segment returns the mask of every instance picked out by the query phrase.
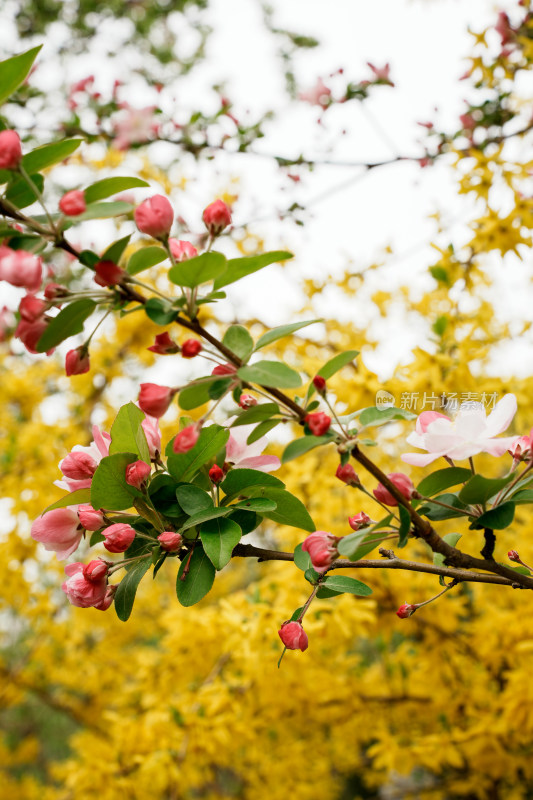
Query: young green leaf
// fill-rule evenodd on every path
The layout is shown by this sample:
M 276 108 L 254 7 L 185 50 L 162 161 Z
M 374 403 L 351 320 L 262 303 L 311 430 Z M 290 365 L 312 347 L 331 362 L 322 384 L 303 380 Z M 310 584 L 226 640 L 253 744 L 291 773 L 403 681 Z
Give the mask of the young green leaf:
M 206 596 L 212 587 L 215 577 L 215 568 L 201 546 L 197 544 L 194 549 L 190 562 L 185 558 L 180 567 L 176 583 L 176 591 L 178 600 L 182 606 L 188 607 L 194 605 Z M 189 570 L 184 580 L 181 580 L 187 565 L 189 563 Z
M 297 568 L 305 572 L 312 567 L 311 557 L 307 551 L 303 551 L 302 546 L 302 542 L 295 547 L 294 554 L 294 562 Z
M 67 139 L 62 141 L 43 145 L 26 154 L 22 159 L 22 165 L 28 174 L 36 173 L 64 160 L 70 156 L 80 145 L 83 139 Z
M 402 548 L 406 545 L 408 540 L 411 523 L 411 519 L 408 510 L 403 506 L 399 504 L 398 508 L 400 519 L 399 539 L 397 544 L 398 548 Z
M 456 546 L 462 535 L 457 533 L 450 533 L 446 534 L 442 537 L 445 542 L 454 548 Z M 444 566 L 445 556 L 439 553 L 433 553 L 433 563 L 438 566 Z
M 483 477 L 482 475 L 477 474 L 472 476 L 459 493 L 458 497 L 464 504 L 485 504 L 490 498 L 494 496 L 514 478 L 512 474 L 504 478 L 498 479 L 491 479 Z
M 356 358 L 360 351 L 351 350 L 339 354 L 331 359 L 318 371 L 317 375 L 327 380 L 330 378 L 343 367 L 348 365 Z
M 85 321 L 93 312 L 96 307 L 95 302 L 87 297 L 73 302 L 64 307 L 57 316 L 53 318 L 40 338 L 35 349 L 40 353 L 45 352 L 59 344 L 66 339 L 83 331 L 83 326 Z
M 273 251 L 255 256 L 232 259 L 227 262 L 227 267 L 223 273 L 215 280 L 214 288 L 218 289 L 235 282 L 246 276 L 274 263 L 287 260 L 294 257 L 291 253 L 284 251 Z
M 265 361 L 256 362 L 252 365 L 241 367 L 237 372 L 238 377 L 245 381 L 269 387 L 282 388 L 295 388 L 301 385 L 301 378 L 297 372 L 283 363 L 275 361 Z
M 304 436 L 289 443 L 285 449 L 282 456 L 282 463 L 286 463 L 308 452 L 313 449 L 322 445 L 328 444 L 334 441 L 336 437 L 333 433 L 329 433 L 322 436 L 314 436 L 312 435 Z
M 185 484 L 180 486 L 176 490 L 176 497 L 181 507 L 186 514 L 190 515 L 194 515 L 203 511 L 214 508 L 212 497 L 206 492 L 200 488 L 191 484 Z
M 481 515 L 475 522 L 475 527 L 478 528 L 480 527 L 501 530 L 506 528 L 513 522 L 515 511 L 515 502 L 506 502 L 495 507 Z
M 121 407 L 111 428 L 111 443 L 109 449 L 109 454 L 128 452 L 129 453 L 135 453 L 142 460 L 150 465 L 150 456 L 149 449 L 145 433 L 141 425 L 146 415 L 132 402 Z
M 130 189 L 150 186 L 147 182 L 139 178 L 133 177 L 113 177 L 100 180 L 87 187 L 84 191 L 85 199 L 87 204 L 91 204 L 104 199 L 116 193 L 126 191 Z
M 225 495 L 231 497 L 232 495 L 246 493 L 249 487 L 260 486 L 269 486 L 284 489 L 284 483 L 276 477 L 258 470 L 243 468 L 234 469 L 229 472 L 220 486 Z
M 251 487 L 246 490 L 246 494 L 250 497 L 264 496 L 276 502 L 277 506 L 275 511 L 263 512 L 265 517 L 279 524 L 294 527 L 311 532 L 315 531 L 316 527 L 306 508 L 301 501 L 289 492 L 283 489 L 258 487 Z
M 146 315 L 154 322 L 158 325 L 165 326 L 174 321 L 178 313 L 177 309 L 173 308 L 171 304 L 158 298 L 149 298 L 144 307 Z
M 207 521 L 221 517 L 228 516 L 232 509 L 231 507 L 214 507 L 213 507 L 202 510 L 189 517 L 189 518 L 181 527 L 179 532 L 182 533 Z
M 224 345 L 234 352 L 243 362 L 246 362 L 254 349 L 254 343 L 252 338 L 247 329 L 240 325 L 232 325 L 225 333 L 222 341 Z
M 108 260 L 118 264 L 131 238 L 132 233 L 112 243 L 105 251 L 102 255 L 101 261 L 105 261 Z
M 110 510 L 124 510 L 132 507 L 136 497 L 143 497 L 140 491 L 126 483 L 125 475 L 126 467 L 131 463 L 137 460 L 137 454 L 129 453 L 118 453 L 102 458 L 93 476 L 91 487 L 91 504 L 95 509 L 104 508 Z
M 169 280 L 176 285 L 191 288 L 195 287 L 212 280 L 223 273 L 226 268 L 226 259 L 224 255 L 217 252 L 207 252 L 200 255 L 181 262 L 171 267 L 168 273 Z
M 230 561 L 234 547 L 238 544 L 242 535 L 241 529 L 237 523 L 229 519 L 223 518 L 208 520 L 202 524 L 200 530 L 200 536 L 205 552 L 216 570 L 220 570 Z
M 244 410 L 233 422 L 231 427 L 236 427 L 242 425 L 246 425 L 251 424 L 269 419 L 274 415 L 280 413 L 279 405 L 276 403 L 261 403 Z
M 33 64 L 43 45 L 40 45 L 22 53 L 0 62 L 0 104 L 10 97 L 23 82 L 29 74 Z
M 165 260 L 168 256 L 166 252 L 162 247 L 156 246 L 147 246 L 140 249 L 131 255 L 128 261 L 127 270 L 130 275 L 135 275 Z
M 115 610 L 118 617 L 121 621 L 125 622 L 129 619 L 133 606 L 136 594 L 140 581 L 149 569 L 152 564 L 151 554 L 133 564 L 122 579 L 118 586 L 115 596 Z
M 231 509 L 241 509 L 247 511 L 253 511 L 258 513 L 262 513 L 274 511 L 277 507 L 277 503 L 270 498 L 264 497 L 256 497 L 254 498 L 249 498 L 240 501 L 230 506 Z
M 170 455 L 168 461 L 168 469 L 171 475 L 178 481 L 187 482 L 191 481 L 203 466 L 216 457 L 219 452 L 224 448 L 229 437 L 229 430 L 215 424 L 202 429 L 196 445 L 186 453 L 173 455 L 170 444 Z
M 350 577 L 338 575 L 332 575 L 326 577 L 323 582 L 321 588 L 317 593 L 317 598 L 323 598 L 344 593 L 349 593 L 358 596 L 368 596 L 372 593 L 372 589 L 361 581 Z
M 255 346 L 254 350 L 257 351 L 270 344 L 280 339 L 285 337 L 298 330 L 318 322 L 323 322 L 321 318 L 293 323 L 277 327 L 262 335 L 258 340 Z
M 128 214 L 132 212 L 134 207 L 132 204 L 122 201 L 112 201 L 108 202 L 99 202 L 88 205 L 86 211 L 79 215 L 68 218 L 62 225 L 65 229 L 82 221 L 94 219 L 105 219 Z
M 445 493 L 436 497 L 435 500 L 457 509 L 457 512 L 436 503 L 429 502 L 417 509 L 419 514 L 427 516 L 431 521 L 437 521 L 455 518 L 464 516 L 465 504 L 455 494 L 449 493 Z
M 394 420 L 402 420 L 400 419 L 410 420 L 415 419 L 416 415 L 411 412 L 404 409 L 393 407 L 382 409 L 375 407 L 370 407 L 365 409 L 360 413 L 359 422 L 365 426 L 378 426 Z
M 262 438 L 282 421 L 279 419 L 269 419 L 271 420 L 266 420 L 259 424 L 252 430 L 248 436 L 246 441 L 248 445 L 250 445 Z
M 429 497 L 438 493 L 450 487 L 467 481 L 472 477 L 472 473 L 470 469 L 455 467 L 451 467 L 438 470 L 425 478 L 421 481 L 417 488 L 418 492 L 425 497 Z
M 23 178 L 17 177 L 14 181 L 10 183 L 5 194 L 6 199 L 18 208 L 22 209 L 32 204 L 37 198 L 36 194 Z M 44 179 L 42 175 L 38 174 L 30 175 L 32 181 L 41 193 L 44 185 Z
M 66 495 L 50 505 L 42 512 L 41 516 L 49 511 L 59 508 L 64 508 L 71 505 L 86 504 L 90 503 L 90 488 L 85 488 L 76 490 Z

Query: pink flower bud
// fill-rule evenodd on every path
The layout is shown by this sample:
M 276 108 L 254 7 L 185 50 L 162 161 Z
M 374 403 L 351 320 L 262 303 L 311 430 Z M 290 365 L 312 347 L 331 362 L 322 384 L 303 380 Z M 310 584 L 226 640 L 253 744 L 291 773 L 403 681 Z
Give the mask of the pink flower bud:
M 314 436 L 321 436 L 329 430 L 331 423 L 331 418 L 323 412 L 317 412 L 306 415 L 304 420 Z
M 64 560 L 77 549 L 83 535 L 83 529 L 75 509 L 69 508 L 59 508 L 47 512 L 32 523 L 31 535 L 34 540 L 43 543 L 46 550 L 55 551 L 58 559 Z
M 396 613 L 399 618 L 404 619 L 409 617 L 415 612 L 418 607 L 419 606 L 407 603 L 403 603 L 399 608 Z
M 343 466 L 339 464 L 335 474 L 338 479 L 342 481 L 351 486 L 360 486 L 360 481 L 354 469 L 351 464 L 346 464 Z
M 348 522 L 352 530 L 356 531 L 370 524 L 372 521 L 369 515 L 364 512 L 359 512 L 359 513 L 349 518 Z
M 165 414 L 171 403 L 176 390 L 172 388 L 151 383 L 144 383 L 140 385 L 140 391 L 138 399 L 138 403 L 141 409 L 147 414 L 153 417 L 159 418 Z
M 24 287 L 30 292 L 35 292 L 40 288 L 42 280 L 42 263 L 40 257 L 23 250 L 13 250 L 6 246 L 0 246 L 0 280 L 4 280 L 16 287 Z
M 104 529 L 102 533 L 105 537 L 104 548 L 112 553 L 120 553 L 126 551 L 133 541 L 136 534 L 135 530 L 129 525 L 125 523 L 116 523 Z
M 209 470 L 209 477 L 214 484 L 220 483 L 224 478 L 225 474 L 223 470 L 218 465 L 214 464 Z
M 308 638 L 300 622 L 294 621 L 290 621 L 283 623 L 278 633 L 280 638 L 287 649 L 305 651 L 308 647 Z
M 414 486 L 410 478 L 406 475 L 402 473 L 390 473 L 387 477 L 408 501 L 413 496 Z M 373 491 L 374 496 L 381 502 L 389 506 L 397 506 L 398 502 L 388 490 L 380 483 Z
M 220 199 L 215 201 L 206 207 L 203 213 L 202 219 L 211 236 L 218 236 L 227 226 L 231 224 L 231 212 L 228 206 Z
M 145 483 L 151 472 L 151 466 L 141 460 L 137 460 L 126 467 L 125 476 L 126 474 L 126 482 L 130 485 L 138 489 L 141 489 Z
M 168 242 L 171 253 L 176 262 L 181 262 L 197 256 L 198 254 L 197 248 L 193 246 L 190 242 L 183 240 L 178 240 L 170 238 Z
M 95 266 L 95 272 L 96 274 L 94 279 L 97 284 L 101 286 L 112 286 L 118 283 L 120 283 L 127 274 L 123 269 L 113 262 L 108 260 L 98 262 Z
M 39 317 L 43 316 L 47 306 L 43 300 L 39 299 L 32 294 L 26 294 L 21 300 L 19 306 L 19 312 L 22 319 L 28 322 L 35 322 Z
M 508 451 L 510 455 L 512 455 L 515 461 L 519 461 L 530 455 L 531 451 L 531 436 L 524 435 L 516 439 L 516 440 L 511 446 Z
M 181 534 L 170 531 L 166 531 L 158 536 L 158 540 L 162 548 L 168 552 L 175 552 L 181 549 L 183 542 L 183 538 Z
M 65 566 L 65 573 L 69 576 L 62 587 L 72 605 L 85 608 L 98 605 L 103 602 L 107 592 L 107 566 L 102 560 L 94 560 L 87 565 L 77 562 Z
M 325 394 L 326 390 L 326 380 L 322 377 L 317 375 L 313 379 L 313 384 L 315 388 L 319 394 Z
M 83 480 L 92 479 L 98 465 L 94 458 L 86 452 L 80 451 L 71 451 L 60 463 L 60 467 L 64 476 L 72 480 Z
M 106 592 L 103 599 L 98 603 L 93 606 L 96 609 L 104 611 L 108 609 L 112 604 L 114 600 L 114 597 L 118 588 L 118 585 L 112 585 L 106 587 Z
M 236 374 L 237 368 L 235 365 L 228 363 L 224 364 L 218 365 L 212 370 L 212 375 L 225 376 Z
M 339 554 L 337 548 L 338 538 L 328 532 L 322 531 L 317 531 L 307 536 L 302 545 L 302 550 L 309 553 L 313 567 L 317 573 L 324 573 L 337 558 Z
M 36 348 L 39 341 L 46 329 L 48 324 L 48 318 L 43 316 L 38 318 L 33 322 L 29 322 L 23 319 L 20 320 L 15 331 L 14 336 L 20 339 L 26 348 L 30 353 L 37 354 L 38 352 Z M 55 350 L 52 348 L 46 352 L 48 356 Z
M 45 298 L 49 300 L 54 300 L 63 297 L 67 297 L 71 292 L 65 287 L 57 283 L 51 282 L 45 286 L 44 291 Z
M 148 444 L 150 457 L 155 458 L 157 453 L 161 453 L 161 435 L 160 433 L 158 419 L 150 416 L 148 416 L 142 421 L 141 425 L 145 434 Z
M 80 523 L 85 530 L 92 531 L 99 530 L 105 523 L 103 514 L 100 510 L 96 510 L 89 504 L 83 504 L 78 506 L 78 510 L 77 512 Z
M 156 195 L 144 201 L 135 209 L 134 214 L 135 221 L 137 226 L 140 231 L 155 238 L 165 238 L 169 234 L 174 218 L 174 211 L 168 199 L 162 195 Z
M 63 214 L 70 216 L 76 216 L 86 212 L 86 204 L 84 191 L 74 190 L 66 193 L 59 202 L 59 207 Z
M 65 371 L 67 376 L 77 375 L 87 373 L 90 369 L 90 359 L 87 347 L 83 345 L 75 349 L 68 351 L 65 358 Z
M 5 130 L 0 133 L 0 169 L 16 170 L 22 158 L 21 140 L 17 132 L 13 130 Z
M 521 560 L 517 551 L 515 550 L 512 550 L 508 551 L 507 555 L 509 559 L 510 560 L 514 562 L 520 563 Z
M 258 402 L 256 398 L 248 394 L 241 394 L 240 396 L 238 405 L 243 409 L 245 409 L 256 406 Z
M 185 453 L 192 449 L 197 443 L 199 436 L 199 431 L 197 426 L 193 424 L 188 426 L 178 433 L 175 438 L 173 444 L 173 449 L 174 453 Z
M 179 352 L 179 346 L 170 338 L 169 333 L 165 331 L 165 332 L 155 336 L 155 340 L 153 345 L 147 348 L 148 350 L 158 354 L 174 354 Z
M 198 355 L 202 350 L 202 345 L 200 341 L 195 339 L 188 339 L 181 345 L 181 352 L 183 357 L 188 358 L 192 358 Z

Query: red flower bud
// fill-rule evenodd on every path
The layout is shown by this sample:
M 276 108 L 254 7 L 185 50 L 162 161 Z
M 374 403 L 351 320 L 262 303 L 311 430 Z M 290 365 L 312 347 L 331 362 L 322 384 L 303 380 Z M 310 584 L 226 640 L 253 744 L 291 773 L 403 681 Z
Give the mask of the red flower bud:
M 84 192 L 77 190 L 69 191 L 63 196 L 59 202 L 59 208 L 66 216 L 76 216 L 85 212 L 86 210 L 86 204 Z
M 0 169 L 16 170 L 22 158 L 21 140 L 17 132 L 13 130 L 5 130 L 0 133 Z
M 120 283 L 127 273 L 115 263 L 111 261 L 106 260 L 98 262 L 95 266 L 95 282 L 101 286 L 112 286 L 118 283 Z
M 155 238 L 165 238 L 169 234 L 174 218 L 174 211 L 168 199 L 162 195 L 156 195 L 141 203 L 134 211 L 134 216 L 136 224 L 139 230 Z
M 176 262 L 181 262 L 197 256 L 198 254 L 197 248 L 193 246 L 190 242 L 183 240 L 178 240 L 170 238 L 168 242 L 171 253 Z
M 126 551 L 133 541 L 136 534 L 135 530 L 129 525 L 125 523 L 116 523 L 103 530 L 102 533 L 105 537 L 104 548 L 112 553 L 120 553 Z
M 223 470 L 218 465 L 214 464 L 209 471 L 209 477 L 214 484 L 220 483 L 224 478 L 225 474 Z
M 211 236 L 218 236 L 227 226 L 231 224 L 231 212 L 228 206 L 220 199 L 215 201 L 206 207 L 203 213 L 202 219 Z
M 404 619 L 409 617 L 415 612 L 418 607 L 419 606 L 407 603 L 403 603 L 399 608 L 396 613 L 399 618 Z
M 95 531 L 100 529 L 104 524 L 104 517 L 101 511 L 95 509 L 89 504 L 83 504 L 78 506 L 77 514 L 83 528 L 90 531 Z
M 28 322 L 34 322 L 43 315 L 46 309 L 46 304 L 43 300 L 39 299 L 32 294 L 26 294 L 21 300 L 19 306 L 19 310 L 21 318 Z
M 351 464 L 347 464 L 343 466 L 339 464 L 339 465 L 336 471 L 336 477 L 340 480 L 351 486 L 356 486 L 360 485 L 360 481 L 354 469 Z
M 314 436 L 320 436 L 324 434 L 329 430 L 331 423 L 331 418 L 323 412 L 315 412 L 307 415 L 304 420 Z
M 359 513 L 349 518 L 348 522 L 352 530 L 356 531 L 370 524 L 372 521 L 369 515 L 364 512 L 359 512 Z
M 309 553 L 311 559 L 312 565 L 316 572 L 321 573 L 325 572 L 337 558 L 339 554 L 337 548 L 338 538 L 328 532 L 322 531 L 316 531 L 305 538 L 302 546 L 302 550 Z
M 168 387 L 150 383 L 144 383 L 140 385 L 140 391 L 138 399 L 138 403 L 142 411 L 153 417 L 159 418 L 165 414 L 169 407 L 176 390 Z
M 410 478 L 406 475 L 402 473 L 391 473 L 387 476 L 406 499 L 410 499 L 413 495 L 414 490 L 414 486 Z M 374 496 L 381 502 L 389 506 L 397 506 L 398 502 L 388 490 L 380 483 L 373 491 Z
M 93 560 L 83 567 L 83 575 L 86 580 L 95 583 L 100 581 L 107 575 L 108 567 L 106 563 L 100 559 Z
M 511 561 L 520 563 L 520 558 L 518 552 L 515 550 L 509 550 L 507 554 L 508 557 Z
M 137 460 L 127 466 L 125 470 L 126 482 L 130 485 L 138 489 L 142 488 L 151 472 L 151 466 L 142 460 Z
M 174 453 L 185 453 L 192 449 L 197 443 L 199 436 L 199 431 L 196 425 L 193 424 L 188 426 L 178 433 L 175 438 L 173 444 L 173 449 Z
M 106 587 L 106 592 L 103 599 L 98 603 L 93 606 L 96 609 L 104 611 L 108 609 L 112 605 L 116 592 L 118 588 L 118 585 L 112 585 Z
M 317 375 L 313 379 L 313 384 L 315 388 L 319 394 L 325 394 L 326 390 L 326 380 L 322 377 Z
M 69 290 L 65 287 L 59 284 L 51 282 L 45 286 L 44 291 L 45 297 L 49 300 L 54 300 L 61 297 L 65 297 L 70 294 Z
M 211 374 L 213 375 L 226 376 L 236 374 L 237 368 L 235 365 L 228 363 L 225 364 L 217 365 L 213 370 Z
M 300 622 L 294 621 L 283 622 L 281 629 L 277 632 L 283 643 L 287 649 L 305 651 L 308 647 L 308 638 Z
M 195 339 L 188 339 L 181 345 L 181 352 L 183 357 L 188 358 L 192 358 L 196 356 L 200 353 L 202 349 L 202 345 L 200 341 Z
M 90 369 L 90 360 L 88 351 L 86 347 L 81 346 L 73 350 L 68 351 L 65 358 L 65 371 L 67 376 L 82 374 L 87 373 Z
M 158 354 L 174 354 L 179 352 L 179 346 L 170 338 L 169 333 L 165 331 L 165 332 L 155 336 L 155 340 L 153 345 L 147 348 L 148 350 Z
M 181 549 L 183 542 L 183 538 L 181 534 L 170 531 L 166 531 L 158 536 L 158 540 L 162 548 L 168 552 L 175 552 Z
M 246 409 L 257 405 L 258 403 L 257 399 L 251 395 L 247 394 L 241 394 L 240 396 L 238 405 L 243 409 Z

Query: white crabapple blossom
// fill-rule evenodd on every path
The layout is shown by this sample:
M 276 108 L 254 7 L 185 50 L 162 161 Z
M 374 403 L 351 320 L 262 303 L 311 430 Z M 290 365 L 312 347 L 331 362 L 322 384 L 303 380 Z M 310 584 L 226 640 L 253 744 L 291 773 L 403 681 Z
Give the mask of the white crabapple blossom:
M 246 468 L 253 469 L 265 472 L 270 472 L 277 469 L 281 466 L 280 460 L 277 456 L 261 455 L 268 443 L 267 437 L 262 437 L 251 444 L 247 444 L 247 439 L 255 426 L 253 425 L 244 425 L 236 427 L 230 429 L 230 436 L 226 446 L 226 461 L 232 464 L 233 468 Z M 231 425 L 235 417 L 228 420 L 227 424 Z
M 434 411 L 423 412 L 417 419 L 415 431 L 407 437 L 407 444 L 429 451 L 427 454 L 417 453 L 408 453 L 401 456 L 402 460 L 411 465 L 423 467 L 444 456 L 456 460 L 464 460 L 482 452 L 488 453 L 494 456 L 502 456 L 516 440 L 517 436 L 494 438 L 508 428 L 517 410 L 517 402 L 514 394 L 506 394 L 496 405 L 494 409 L 488 416 L 482 403 L 476 402 L 462 403 L 454 419 Z

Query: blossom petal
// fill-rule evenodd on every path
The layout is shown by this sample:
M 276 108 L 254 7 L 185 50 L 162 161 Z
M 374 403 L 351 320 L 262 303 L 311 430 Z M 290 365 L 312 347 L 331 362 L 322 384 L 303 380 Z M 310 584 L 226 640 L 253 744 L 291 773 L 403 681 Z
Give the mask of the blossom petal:
M 263 456 L 255 456 L 241 460 L 233 467 L 234 469 L 241 468 L 245 468 L 254 469 L 265 472 L 269 472 L 278 469 L 281 465 L 280 459 L 276 456 L 271 456 L 265 455 Z
M 509 393 L 504 396 L 497 404 L 487 419 L 486 436 L 489 437 L 495 436 L 507 429 L 517 411 L 517 400 L 514 394 Z
M 416 466 L 424 467 L 436 460 L 440 457 L 446 455 L 445 451 L 442 452 L 425 454 L 413 453 L 406 453 L 401 456 L 401 460 L 411 465 Z

